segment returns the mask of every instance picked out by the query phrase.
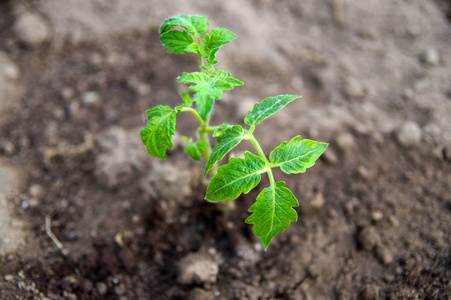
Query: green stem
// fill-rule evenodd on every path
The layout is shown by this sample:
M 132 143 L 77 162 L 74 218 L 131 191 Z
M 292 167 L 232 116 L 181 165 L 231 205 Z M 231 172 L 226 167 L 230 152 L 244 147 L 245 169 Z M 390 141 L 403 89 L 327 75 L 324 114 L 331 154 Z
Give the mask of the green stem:
M 184 107 L 180 110 L 183 112 L 190 112 L 195 116 L 198 121 L 200 125 L 200 126 L 204 126 L 205 124 L 205 122 L 200 116 L 196 110 L 190 107 Z
M 205 61 L 204 57 L 201 53 L 197 53 L 199 54 L 200 65 L 204 67 L 205 67 Z M 202 48 L 203 45 L 201 40 L 199 36 L 196 36 L 196 37 L 198 41 L 199 46 L 201 46 Z
M 260 145 L 252 133 L 255 128 L 255 126 L 251 126 L 247 134 L 247 139 L 253 144 L 257 151 L 260 157 L 265 161 L 266 167 L 266 171 L 268 175 L 270 182 L 271 187 L 275 187 L 275 181 L 273 173 L 271 168 L 271 164 L 264 153 Z

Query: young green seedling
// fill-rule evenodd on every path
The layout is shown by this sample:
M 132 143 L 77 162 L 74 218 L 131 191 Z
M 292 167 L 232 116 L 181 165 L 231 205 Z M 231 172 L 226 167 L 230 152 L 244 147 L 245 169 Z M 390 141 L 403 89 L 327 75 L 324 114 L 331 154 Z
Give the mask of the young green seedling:
M 190 85 L 187 91 L 192 92 L 192 97 L 187 93 L 183 93 L 182 98 L 184 103 L 174 108 L 160 105 L 146 111 L 148 125 L 140 131 L 141 138 L 150 155 L 165 160 L 167 148 L 173 149 L 172 138 L 175 134 L 177 115 L 186 112 L 193 114 L 199 123 L 196 139 L 182 137 L 186 144 L 185 151 L 195 160 L 200 160 L 202 155 L 207 161 L 203 176 L 208 185 L 205 199 L 212 202 L 236 200 L 242 193 L 247 193 L 258 185 L 261 179 L 261 174 L 266 173 L 269 178 L 269 187 L 263 189 L 257 197 L 256 202 L 248 209 L 252 214 L 244 221 L 248 224 L 253 224 L 253 232 L 262 242 L 266 250 L 274 236 L 288 228 L 291 222 L 297 221 L 297 212 L 293 209 L 299 205 L 295 196 L 285 185 L 283 181 L 275 182 L 272 168 L 279 168 L 286 174 L 304 173 L 307 168 L 311 167 L 325 150 L 329 144 L 303 139 L 299 136 L 292 138 L 290 142 L 283 142 L 270 153 L 269 157 L 266 156 L 253 133 L 258 124 L 301 96 L 293 95 L 281 95 L 270 97 L 255 105 L 245 118 L 244 123 L 250 128 L 246 129 L 239 125 L 223 124 L 219 126 L 210 126 L 210 120 L 215 101 L 222 98 L 224 90 L 229 90 L 244 84 L 229 73 L 215 68 L 217 51 L 224 45 L 235 39 L 236 35 L 224 28 L 216 28 L 207 33 L 208 23 L 205 16 L 182 15 L 166 19 L 160 27 L 160 42 L 172 52 L 177 54 L 188 53 L 197 53 L 200 61 L 200 71 L 188 73 L 178 77 L 178 81 Z M 250 141 L 256 150 L 256 154 L 247 151 L 243 158 L 230 158 L 228 163 L 217 168 L 218 163 L 235 147 L 243 140 Z M 212 149 L 209 138 L 210 135 L 216 139 L 217 145 Z M 211 176 L 211 180 L 205 178 Z

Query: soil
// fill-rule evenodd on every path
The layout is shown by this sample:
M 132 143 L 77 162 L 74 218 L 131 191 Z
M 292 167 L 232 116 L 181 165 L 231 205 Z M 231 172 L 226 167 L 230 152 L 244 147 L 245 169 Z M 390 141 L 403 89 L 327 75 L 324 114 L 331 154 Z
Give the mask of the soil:
M 0 299 L 449 299 L 451 295 L 451 42 L 450 7 L 446 1 L 415 0 L 403 1 L 314 0 L 304 1 L 229 1 L 225 3 L 206 1 L 135 1 L 76 0 L 63 5 L 57 1 L 0 1 L 0 253 Z M 323 157 L 304 174 L 288 176 L 277 172 L 277 181 L 284 180 L 300 201 L 299 220 L 285 232 L 277 235 L 266 252 L 244 220 L 257 195 L 267 183 L 264 179 L 257 189 L 239 197 L 233 210 L 225 212 L 204 200 L 205 187 L 200 183 L 204 162 L 192 162 L 183 151 L 180 135 L 192 135 L 195 122 L 184 114 L 178 119 L 174 150 L 169 152 L 165 163 L 149 156 L 139 139 L 143 111 L 158 104 L 178 106 L 183 88 L 174 79 L 184 71 L 196 70 L 197 56 L 168 54 L 158 41 L 158 25 L 168 16 L 184 13 L 207 15 L 212 24 L 229 28 L 240 37 L 222 49 L 219 66 L 246 83 L 217 102 L 214 123 L 242 123 L 243 117 L 256 101 L 279 94 L 303 94 L 303 98 L 259 125 L 255 133 L 266 152 L 296 135 L 331 143 Z M 22 25 L 17 25 L 26 13 L 35 15 Z M 233 155 L 241 155 L 250 145 L 243 144 Z M 58 240 L 52 240 L 49 229 Z

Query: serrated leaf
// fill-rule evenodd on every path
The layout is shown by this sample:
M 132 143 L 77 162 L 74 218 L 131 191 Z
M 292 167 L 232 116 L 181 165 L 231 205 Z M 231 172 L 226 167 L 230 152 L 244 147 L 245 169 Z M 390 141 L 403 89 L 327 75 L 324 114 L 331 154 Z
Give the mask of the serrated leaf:
M 218 48 L 231 41 L 235 39 L 236 39 L 236 35 L 230 31 L 226 29 L 222 28 L 215 28 L 210 31 L 210 33 L 206 34 L 205 38 L 203 40 L 204 45 L 209 49 L 213 49 Z
M 229 163 L 218 168 L 218 172 L 212 179 L 208 187 L 205 199 L 212 201 L 220 201 L 230 199 L 232 200 L 237 198 L 242 193 L 247 193 L 255 187 L 257 186 L 261 179 L 261 173 L 265 172 L 265 161 L 261 158 L 247 151 L 244 159 L 238 158 L 230 158 Z
M 172 136 L 175 135 L 176 117 L 176 111 L 171 108 L 172 107 L 159 105 L 147 111 L 147 118 L 148 122 L 146 127 L 141 129 L 140 133 L 142 142 L 144 143 L 149 154 L 160 159 L 165 160 L 166 158 L 166 145 L 171 150 L 173 149 Z
M 182 98 L 186 105 L 186 106 L 190 107 L 191 105 L 192 107 L 193 101 L 189 94 L 184 92 L 182 95 Z
M 207 29 L 209 24 L 206 20 L 206 16 L 199 16 L 183 15 L 173 17 L 166 19 L 163 23 L 160 28 L 160 35 L 161 35 L 169 31 L 173 28 L 179 26 L 183 28 L 189 33 L 197 37 L 201 34 L 205 33 Z
M 207 161 L 204 173 L 204 178 L 208 172 L 212 169 L 217 162 L 223 159 L 223 157 L 243 140 L 243 136 L 244 130 L 240 125 L 235 125 L 223 131 L 223 135 L 219 136 L 217 139 L 217 145 L 213 149 Z
M 179 54 L 192 52 L 197 53 L 198 46 L 194 43 L 194 39 L 190 34 L 185 31 L 181 31 L 173 30 L 174 31 L 169 31 L 165 33 L 160 36 L 160 40 L 163 46 L 169 48 L 168 52 L 173 53 Z
M 244 120 L 245 124 L 252 126 L 256 125 L 267 118 L 281 109 L 289 103 L 294 100 L 301 97 L 296 95 L 277 95 L 279 96 L 271 97 L 265 99 L 260 103 L 256 103 L 251 111 L 247 115 Z
M 186 145 L 185 148 L 184 153 L 188 153 L 192 159 L 199 161 L 202 153 L 203 152 L 209 147 L 209 144 L 207 142 L 203 141 L 202 140 L 195 143 L 190 139 L 191 140 L 188 140 Z
M 271 152 L 269 157 L 271 162 L 271 167 L 279 167 L 285 174 L 293 174 L 302 173 L 306 171 L 306 169 L 314 165 L 316 160 L 324 153 L 328 145 L 327 143 L 321 143 L 307 139 L 301 140 L 301 136 L 295 136 L 288 144 L 286 141 L 281 144 Z
M 291 222 L 297 221 L 297 214 L 293 207 L 297 207 L 299 205 L 297 200 L 293 194 L 288 188 L 284 187 L 285 182 L 278 182 L 273 185 L 262 190 L 258 196 L 256 201 L 249 209 L 253 214 L 246 219 L 244 223 L 253 224 L 253 231 L 256 236 L 260 238 L 266 251 L 271 241 L 278 233 L 286 230 L 289 226 Z
M 234 86 L 243 84 L 242 82 L 230 76 L 230 73 L 218 70 L 217 73 L 210 76 L 202 72 L 183 73 L 183 75 L 178 77 L 178 81 L 182 83 L 195 83 L 188 88 L 189 91 L 196 92 L 192 100 L 196 102 L 196 106 L 199 113 L 203 120 L 207 120 L 208 116 L 212 109 L 214 102 L 214 100 L 222 98 L 224 90 L 228 90 L 233 89 Z
M 229 129 L 233 127 L 234 126 L 226 123 L 224 123 L 217 128 L 216 128 L 212 135 L 213 138 L 220 136 L 226 132 Z

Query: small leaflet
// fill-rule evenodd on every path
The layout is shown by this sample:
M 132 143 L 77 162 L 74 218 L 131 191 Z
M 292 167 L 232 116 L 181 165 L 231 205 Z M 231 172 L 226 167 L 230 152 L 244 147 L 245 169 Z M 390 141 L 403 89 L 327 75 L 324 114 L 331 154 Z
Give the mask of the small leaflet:
M 297 214 L 293 207 L 297 207 L 299 205 L 297 200 L 291 191 L 285 187 L 285 182 L 278 182 L 262 190 L 258 196 L 255 203 L 247 210 L 253 214 L 246 219 L 244 223 L 253 224 L 253 231 L 256 236 L 260 238 L 266 251 L 271 241 L 278 233 L 286 230 L 289 226 L 291 222 L 297 222 Z
M 160 40 L 163 46 L 169 48 L 168 52 L 173 53 L 179 54 L 192 52 L 196 52 L 198 46 L 194 43 L 194 39 L 188 32 L 182 31 L 173 30 L 166 33 L 160 36 Z
M 206 22 L 207 17 L 205 16 L 180 15 L 180 16 L 173 17 L 166 19 L 163 23 L 160 28 L 160 35 L 162 35 L 169 31 L 173 28 L 179 26 L 185 29 L 189 33 L 197 37 L 201 34 L 205 33 L 210 23 Z
M 265 172 L 265 161 L 261 158 L 247 151 L 244 159 L 240 158 L 230 158 L 229 163 L 218 168 L 218 172 L 212 179 L 208 186 L 205 199 L 211 201 L 221 201 L 229 199 L 234 200 L 242 193 L 247 193 L 258 185 L 261 179 L 261 173 Z
M 201 157 L 202 152 L 204 152 L 209 146 L 209 144 L 207 142 L 203 141 L 199 141 L 195 143 L 193 143 L 192 139 L 188 139 L 185 148 L 184 153 L 188 153 L 192 159 L 199 161 Z
M 289 103 L 298 98 L 300 98 L 303 96 L 291 95 L 277 95 L 279 96 L 272 97 L 265 99 L 260 103 L 256 103 L 251 111 L 247 115 L 244 120 L 245 124 L 250 126 L 254 126 L 258 124 L 284 107 Z
M 166 161 L 166 145 L 171 150 L 173 149 L 172 136 L 175 135 L 176 117 L 176 111 L 171 108 L 172 107 L 159 105 L 147 111 L 147 117 L 148 121 L 147 126 L 140 131 L 141 139 L 149 154 Z
M 229 129 L 233 127 L 234 126 L 226 123 L 224 123 L 221 125 L 213 132 L 212 137 L 216 138 L 222 135 Z
M 214 104 L 214 100 L 222 98 L 224 90 L 231 90 L 235 86 L 242 85 L 242 82 L 230 76 L 230 73 L 218 70 L 214 75 L 210 76 L 202 72 L 183 73 L 183 75 L 178 77 L 178 81 L 182 83 L 195 83 L 188 88 L 189 91 L 196 92 L 193 97 L 193 101 L 196 102 L 196 106 L 200 116 L 203 120 L 207 120 L 208 116 L 210 113 Z
M 269 158 L 271 162 L 271 167 L 279 167 L 285 174 L 296 174 L 305 172 L 307 168 L 312 167 L 317 159 L 324 153 L 328 145 L 327 143 L 322 143 L 307 139 L 301 140 L 301 136 L 296 136 L 288 143 L 285 141 L 273 150 L 270 154 Z
M 214 132 L 217 134 L 222 131 L 221 135 L 217 139 L 217 145 L 213 149 L 211 155 L 207 161 L 204 173 L 204 179 L 207 174 L 214 166 L 218 162 L 223 159 L 225 155 L 229 152 L 243 140 L 244 129 L 239 125 L 232 126 L 227 124 L 223 124 Z

